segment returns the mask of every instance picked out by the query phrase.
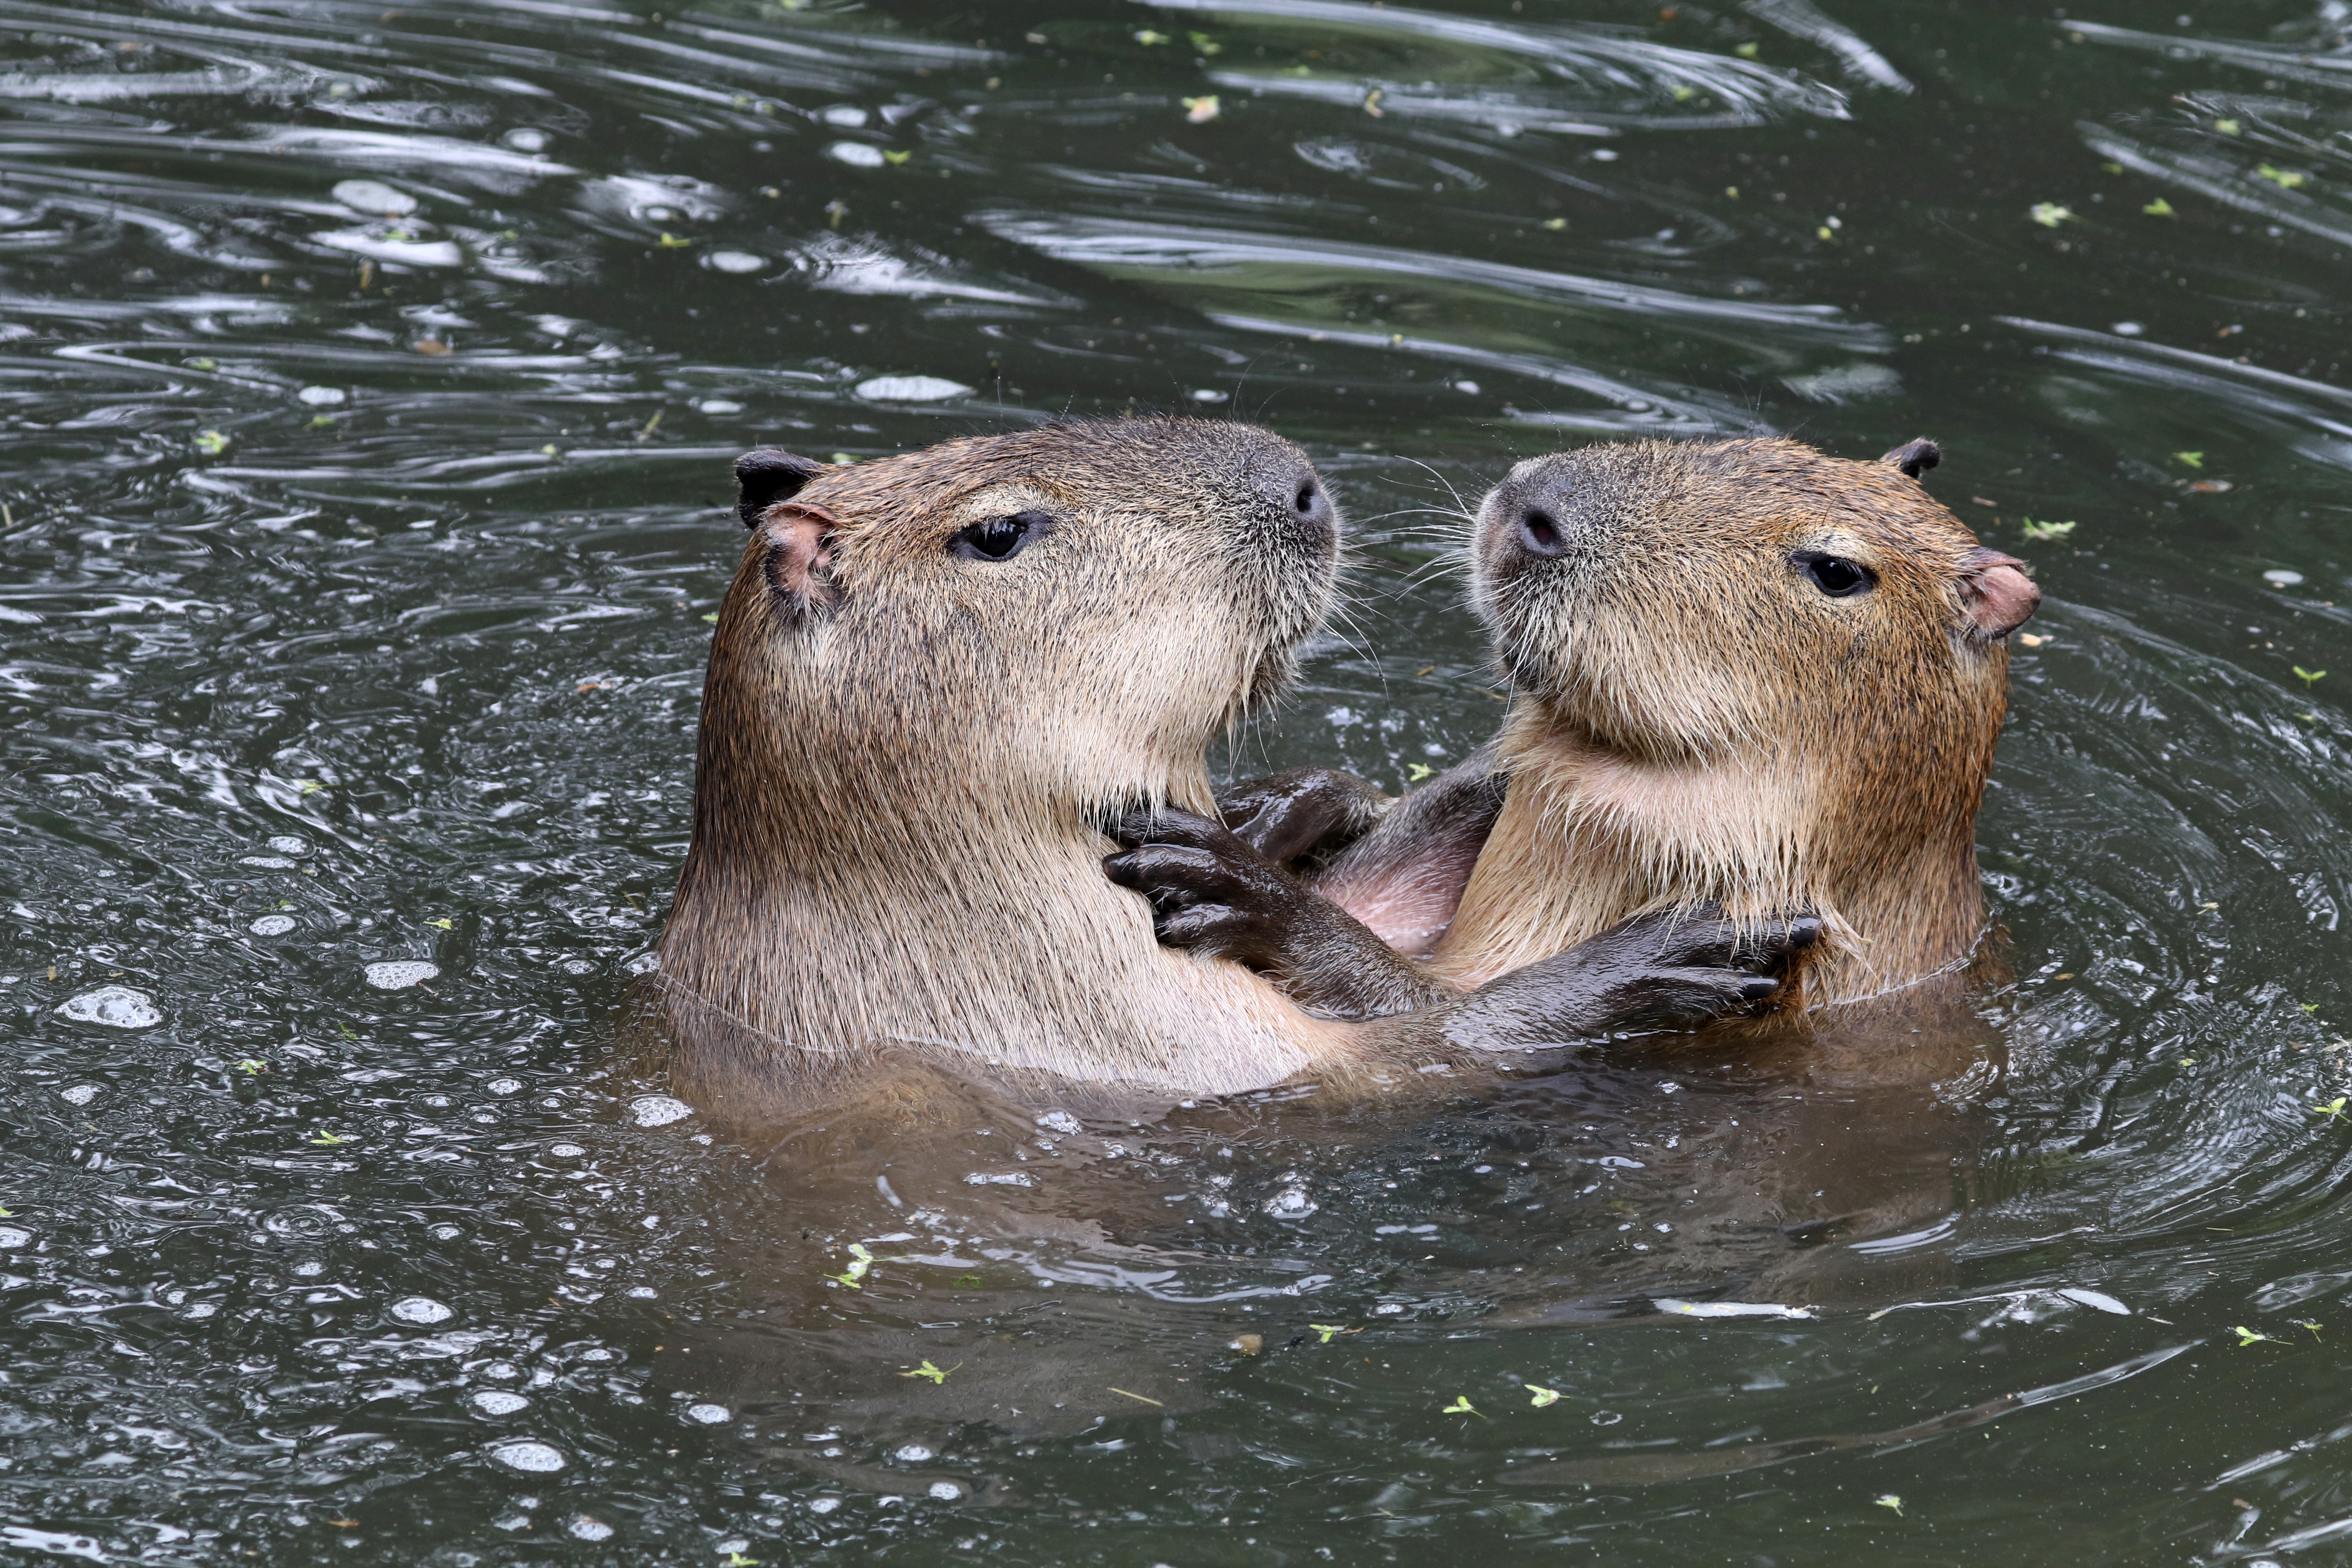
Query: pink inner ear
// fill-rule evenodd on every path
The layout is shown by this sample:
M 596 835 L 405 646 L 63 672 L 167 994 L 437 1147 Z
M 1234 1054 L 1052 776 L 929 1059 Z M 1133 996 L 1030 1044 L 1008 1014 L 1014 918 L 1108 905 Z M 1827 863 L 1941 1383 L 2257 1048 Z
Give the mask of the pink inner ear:
M 1965 619 L 1973 636 L 1984 641 L 1997 640 L 2013 631 L 2030 617 L 2041 603 L 2042 592 L 2024 572 L 2024 562 L 1980 546 L 1971 552 L 1961 585 Z
M 831 563 L 827 544 L 832 531 L 840 526 L 837 518 L 820 506 L 787 501 L 772 506 L 761 515 L 759 528 L 774 551 L 769 564 L 769 574 L 777 586 L 808 605 L 831 602 L 832 589 L 822 572 Z

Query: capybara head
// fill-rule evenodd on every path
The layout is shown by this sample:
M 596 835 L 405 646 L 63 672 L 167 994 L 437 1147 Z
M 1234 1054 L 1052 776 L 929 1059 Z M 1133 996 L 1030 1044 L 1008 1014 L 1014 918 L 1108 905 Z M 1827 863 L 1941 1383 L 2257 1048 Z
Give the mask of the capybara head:
M 1793 899 L 1818 906 L 1851 950 L 1874 939 L 1857 924 L 1887 925 L 1880 957 L 1897 964 L 1891 931 L 1922 925 L 1896 906 L 1908 897 L 1957 902 L 1951 919 L 1975 921 L 1972 825 L 2006 706 L 2007 636 L 2032 614 L 2041 596 L 2017 560 L 1985 548 L 1916 478 L 1937 458 L 1932 443 L 1914 442 L 1875 462 L 1843 461 L 1788 439 L 1604 445 L 1523 462 L 1483 502 L 1473 540 L 1473 596 L 1518 696 L 1518 740 L 1573 767 L 1566 827 L 1599 837 L 1637 895 L 1719 897 L 1751 909 Z M 1925 876 L 1920 868 L 1938 856 L 1952 875 Z
M 1339 520 L 1310 461 L 1290 443 L 1245 424 L 1132 417 L 970 438 L 858 464 L 823 465 L 774 451 L 752 452 L 737 464 L 750 538 L 714 639 L 711 699 L 751 707 L 725 718 L 730 736 L 761 738 L 793 780 L 871 790 L 896 780 L 935 790 L 1084 800 L 1165 795 L 1172 758 L 1198 772 L 1202 746 L 1248 703 L 1286 679 L 1297 645 L 1321 623 L 1334 586 Z

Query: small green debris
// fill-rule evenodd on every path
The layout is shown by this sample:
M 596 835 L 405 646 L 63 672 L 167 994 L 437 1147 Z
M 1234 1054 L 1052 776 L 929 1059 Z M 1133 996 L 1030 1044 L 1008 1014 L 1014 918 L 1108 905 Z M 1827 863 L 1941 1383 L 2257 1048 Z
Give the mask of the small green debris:
M 2231 1331 L 2238 1336 L 2238 1348 L 2248 1348 L 2259 1342 L 2287 1343 L 2285 1340 L 2262 1333 L 2242 1325 L 2233 1325 Z
M 843 466 L 856 465 L 859 460 L 856 456 L 847 452 L 836 451 L 830 455 L 829 460 L 832 464 Z
M 325 414 L 320 414 L 312 416 L 306 426 L 308 429 L 317 429 L 335 426 L 339 422 L 337 416 Z
M 695 242 L 690 238 L 677 237 L 665 230 L 659 237 L 657 243 L 660 248 L 671 249 L 690 247 Z
M 761 1561 L 745 1555 L 738 1551 L 730 1550 L 724 1561 L 724 1568 L 760 1568 Z
M 2141 210 L 2145 215 L 2160 217 L 2172 217 L 2178 216 L 2175 210 L 2166 198 L 2158 197 L 2142 206 Z
M 441 919 L 428 920 L 425 923 L 446 931 L 453 930 L 453 921 L 446 917 Z
M 2240 134 L 2242 130 L 2241 122 L 2234 118 L 2220 119 L 2215 123 L 2215 130 L 2222 134 L 2233 136 Z
M 1486 1420 L 1483 1413 L 1477 1411 L 1465 1395 L 1457 1394 L 1454 1402 L 1443 1408 L 1443 1413 L 1475 1415 Z
M 194 444 L 197 448 L 207 455 L 217 456 L 223 453 L 230 444 L 230 437 L 215 430 L 205 430 L 194 437 Z
M 320 1131 L 307 1141 L 311 1144 L 320 1146 L 334 1146 L 347 1143 L 351 1141 L 330 1131 Z
M 1213 56 L 1221 52 L 1223 45 L 1213 40 L 1209 35 L 1199 31 L 1189 31 L 1187 37 L 1197 51 L 1203 56 Z
M 1879 1496 L 1873 1500 L 1875 1506 L 1888 1509 L 1900 1517 L 1904 1515 L 1904 1500 L 1898 1494 L 1887 1493 Z
M 559 456 L 559 449 L 556 445 L 550 443 L 543 446 L 541 449 L 541 454 L 545 457 L 553 458 Z
M 2054 228 L 2063 223 L 2076 218 L 2071 210 L 2058 204 L 2044 202 L 2034 205 L 2030 210 L 2031 220 L 2042 226 Z
M 913 154 L 908 150 L 885 149 L 882 153 L 886 163 L 892 166 L 903 165 L 910 160 Z
M 876 1260 L 868 1249 L 861 1243 L 852 1243 L 848 1248 L 852 1260 L 842 1274 L 823 1276 L 853 1289 L 862 1289 L 862 1280 Z
M 2036 522 L 2029 518 L 2021 516 L 2020 521 L 2021 532 L 2027 540 L 2036 542 L 2049 542 L 2063 539 L 2070 535 L 2078 524 L 2074 521 Z
M 299 780 L 297 784 L 298 793 L 303 796 L 325 791 L 327 786 L 317 780 Z
M 348 1040 L 356 1040 L 359 1037 L 356 1031 L 351 1027 L 348 1024 L 339 1023 L 336 1026 L 339 1036 L 342 1038 Z
M 2326 669 L 2315 670 L 2307 670 L 2299 666 L 2291 666 L 2292 673 L 2304 681 L 2307 689 L 2328 673 Z
M 1561 1396 L 1558 1390 L 1530 1384 L 1522 1384 L 1531 1393 L 1530 1406 L 1537 1408 L 1544 1408 L 1557 1403 Z
M 2262 163 L 2255 172 L 2258 177 L 2270 181 L 2284 190 L 2294 190 L 2307 182 L 2307 175 L 2300 172 L 2279 169 L 2268 163 Z
M 2295 1326 L 2303 1328 L 2311 1333 L 2315 1342 L 2322 1339 L 2320 1324 L 2315 1321 L 2295 1321 Z
M 1220 100 L 1215 94 L 1184 98 L 1181 100 L 1189 123 L 1202 124 L 1217 120 L 1221 111 Z
M 1428 764 L 1418 763 L 1408 763 L 1407 783 L 1417 783 L 1433 775 L 1435 770 Z
M 1738 45 L 1734 52 L 1740 58 L 1752 60 L 1757 58 L 1760 52 L 1760 45 L 1754 40 Z
M 716 623 L 719 617 L 716 612 L 703 614 L 699 618 L 703 621 L 709 623 Z
M 2112 175 L 2119 175 L 2125 173 L 2125 166 L 2120 163 L 2110 161 L 2102 163 L 2101 167 L 2104 172 Z
M 239 1070 L 248 1075 L 257 1075 L 269 1069 L 269 1064 L 265 1060 L 255 1058 L 246 1058 L 238 1061 L 236 1065 Z
M 2317 1004 L 2300 1005 L 2302 1011 L 2307 1014 L 2315 1014 L 2318 1007 Z
M 1696 89 L 1685 84 L 1678 84 L 1672 89 L 1672 95 L 1675 102 L 1685 102 L 1696 96 Z
M 13 1212 L 4 1207 L 0 1207 L 0 1218 L 14 1217 Z
M 185 362 L 188 368 L 205 372 L 217 370 L 217 362 L 207 357 L 198 357 Z
M 2311 1113 L 2328 1116 L 2343 1117 L 2347 1102 L 2347 1097 L 2339 1097 L 2329 1103 L 2310 1108 Z
M 1569 220 L 1564 217 L 1554 217 L 1545 221 L 1541 226 L 1550 232 L 1563 232 L 1569 228 Z
M 2185 1057 L 2178 1059 L 2178 1065 L 2184 1068 L 2195 1067 L 2198 1058 L 2192 1057 Z
M 917 1368 L 901 1372 L 898 1375 L 908 1378 L 926 1379 L 933 1382 L 935 1385 L 943 1384 L 949 1375 L 960 1368 L 961 1364 L 943 1370 L 939 1368 L 929 1359 L 924 1359 Z
M 2200 450 L 2173 452 L 2171 455 L 2174 460 L 2194 469 L 2201 469 L 2204 453 Z
M 1319 1335 L 1318 1343 L 1328 1344 L 1336 1335 L 1360 1333 L 1361 1329 L 1350 1328 L 1341 1325 L 1309 1323 L 1308 1327 Z
M 1835 231 L 1824 225 L 1817 228 L 1816 233 L 1817 239 L 1826 242 L 1835 239 Z
M 1150 28 L 1137 30 L 1132 36 L 1137 43 L 1150 47 L 1153 47 L 1165 45 L 1171 41 L 1171 36 Z
M 979 1275 L 967 1275 L 951 1281 L 953 1289 L 982 1289 L 984 1283 Z

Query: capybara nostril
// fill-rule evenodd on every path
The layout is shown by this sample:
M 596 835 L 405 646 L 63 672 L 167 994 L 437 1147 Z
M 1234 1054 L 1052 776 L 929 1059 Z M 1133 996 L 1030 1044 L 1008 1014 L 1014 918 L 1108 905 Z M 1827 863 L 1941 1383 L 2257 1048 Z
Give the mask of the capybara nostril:
M 1290 509 L 1294 524 L 1318 543 L 1336 537 L 1336 515 L 1329 495 L 1318 476 L 1310 468 L 1297 474 L 1290 486 Z
M 1543 509 L 1531 507 L 1523 511 L 1518 521 L 1517 535 L 1520 545 L 1529 552 L 1546 558 L 1557 558 L 1564 552 L 1566 545 L 1564 535 L 1557 520 Z

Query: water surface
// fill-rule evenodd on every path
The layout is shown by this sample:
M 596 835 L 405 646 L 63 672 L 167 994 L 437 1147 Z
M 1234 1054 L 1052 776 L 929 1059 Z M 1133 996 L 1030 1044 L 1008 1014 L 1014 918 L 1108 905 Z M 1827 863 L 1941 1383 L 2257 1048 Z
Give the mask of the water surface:
M 2352 870 L 2344 270 L 2352 243 L 2352 12 L 2322 5 L 1555 4 L 597 5 L 0 4 L 0 1545 L 28 1563 L 1299 1563 L 2340 1562 L 2350 1540 L 2344 910 Z M 1501 707 L 1448 569 L 1455 508 L 1522 456 L 1602 437 L 1782 431 L 1857 458 L 1932 434 L 1937 493 L 2045 585 L 1980 841 L 2017 977 L 1987 1003 L 2010 1068 L 1906 1096 L 1820 1092 L 1711 1058 L 1579 1058 L 1400 1121 L 1266 1102 L 1128 1129 L 969 1121 L 942 1145 L 972 1173 L 1108 1192 L 1097 1229 L 1042 1239 L 896 1194 L 886 1151 L 845 1142 L 821 1193 L 670 1102 L 628 1001 L 682 857 L 706 626 L 738 545 L 726 464 L 757 442 L 860 458 L 1057 416 L 1136 408 L 1243 415 L 1302 441 L 1342 490 L 1365 547 L 1352 633 L 1321 647 L 1299 700 L 1241 738 L 1234 766 L 1339 761 L 1396 788 L 1481 741 Z

